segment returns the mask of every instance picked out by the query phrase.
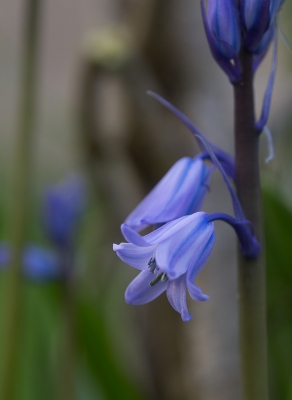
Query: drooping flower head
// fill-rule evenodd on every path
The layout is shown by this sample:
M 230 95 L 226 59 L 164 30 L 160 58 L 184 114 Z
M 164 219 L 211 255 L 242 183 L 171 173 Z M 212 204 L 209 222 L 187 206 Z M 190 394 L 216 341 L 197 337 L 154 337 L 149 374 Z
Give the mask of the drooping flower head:
M 174 309 L 180 313 L 184 321 L 191 319 L 186 302 L 186 289 L 194 300 L 203 301 L 209 299 L 193 282 L 210 255 L 215 241 L 215 236 L 213 223 L 209 221 L 207 214 L 202 212 L 198 212 L 191 215 L 180 218 L 166 224 L 149 234 L 142 237 L 126 225 L 122 225 L 122 232 L 129 243 L 122 243 L 113 247 L 119 257 L 128 264 L 141 271 L 128 287 L 125 294 L 126 302 L 136 305 L 144 304 L 153 300 L 166 290 L 167 297 Z
M 233 227 L 238 237 L 243 255 L 252 258 L 257 256 L 260 248 L 250 223 L 245 218 L 243 211 L 228 177 L 234 178 L 234 164 L 231 157 L 208 141 L 186 116 L 159 95 L 149 91 L 150 95 L 156 99 L 171 111 L 190 129 L 204 153 L 192 160 L 187 158 L 179 161 L 130 215 L 122 226 L 122 232 L 128 243 L 114 244 L 113 249 L 124 262 L 141 271 L 139 275 L 131 282 L 126 291 L 125 296 L 127 302 L 136 305 L 144 304 L 153 300 L 166 290 L 169 301 L 173 308 L 180 313 L 184 321 L 190 320 L 191 316 L 188 311 L 186 300 L 187 291 L 194 300 L 202 301 L 208 298 L 194 283 L 196 277 L 208 259 L 213 248 L 215 237 L 213 221 L 220 220 L 225 222 Z M 197 197 L 194 193 L 206 193 L 202 186 L 202 159 L 208 157 L 219 170 L 227 186 L 232 200 L 235 217 L 223 213 L 207 214 L 194 209 L 202 204 L 201 195 Z M 136 232 L 147 226 L 170 221 L 147 235 L 141 236 Z M 179 217 L 183 212 L 187 214 L 191 209 L 193 214 Z
M 212 169 L 204 164 L 204 155 L 200 155 L 192 159 L 185 157 L 176 162 L 173 166 L 161 180 L 135 209 L 131 213 L 124 222 L 126 224 L 137 231 L 140 231 L 150 225 L 162 224 L 173 220 L 182 216 L 188 215 L 200 209 L 208 189 L 209 180 Z

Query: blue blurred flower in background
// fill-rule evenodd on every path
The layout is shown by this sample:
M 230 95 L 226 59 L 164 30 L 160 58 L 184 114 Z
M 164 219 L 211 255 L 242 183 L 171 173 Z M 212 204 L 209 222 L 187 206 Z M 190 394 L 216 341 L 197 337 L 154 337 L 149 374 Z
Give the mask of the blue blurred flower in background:
M 60 262 L 59 258 L 55 252 L 46 248 L 33 244 L 29 244 L 24 248 L 23 253 L 23 270 L 24 276 L 32 280 L 39 281 L 56 280 L 62 278 L 63 275 L 62 270 L 60 267 Z
M 43 203 L 43 213 L 42 217 L 44 229 L 50 241 L 58 248 L 67 248 L 72 246 L 74 239 L 76 235 L 80 220 L 85 208 L 85 188 L 84 182 L 79 175 L 71 175 L 69 178 L 58 184 L 48 188 L 45 192 Z
M 24 277 L 30 280 L 39 282 L 60 279 L 62 276 L 62 271 L 60 267 L 60 261 L 56 253 L 53 251 L 41 246 L 33 244 L 28 244 L 24 249 L 22 255 L 22 272 Z M 12 254 L 10 246 L 7 242 L 0 242 L 0 267 L 2 270 L 7 268 L 12 258 Z
M 81 176 L 71 174 L 69 178 L 54 186 L 49 187 L 45 192 L 42 207 L 42 220 L 44 229 L 54 249 L 51 249 L 32 243 L 25 246 L 22 255 L 22 270 L 24 277 L 37 282 L 56 280 L 65 278 L 67 273 L 69 273 L 72 266 L 74 242 L 82 216 L 85 210 L 86 197 L 85 190 L 85 183 Z M 0 269 L 6 269 L 9 265 L 12 258 L 12 251 L 9 243 L 5 242 L 0 242 Z

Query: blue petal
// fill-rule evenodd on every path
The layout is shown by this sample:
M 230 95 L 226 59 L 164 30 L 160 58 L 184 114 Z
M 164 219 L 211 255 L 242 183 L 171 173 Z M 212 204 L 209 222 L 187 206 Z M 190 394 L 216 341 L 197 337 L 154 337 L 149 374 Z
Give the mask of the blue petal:
M 176 225 L 186 218 L 188 218 L 188 216 L 184 216 L 169 222 L 158 228 L 152 232 L 142 237 L 149 245 L 153 245 L 158 243 L 159 242 L 164 240 L 173 235 L 176 231 L 177 230 Z
M 239 52 L 241 43 L 241 34 L 239 24 L 238 14 L 237 9 L 232 0 L 210 0 L 208 4 L 208 19 L 210 28 L 221 41 L 229 45 L 233 50 L 233 54 L 227 51 L 226 57 L 230 58 L 234 58 L 234 51 L 236 55 Z M 224 54 L 225 49 L 222 48 Z
M 149 245 L 142 236 L 141 236 L 129 226 L 126 224 L 122 224 L 121 226 L 121 230 L 123 234 L 123 235 L 128 242 L 132 243 L 137 246 L 144 247 L 148 247 Z
M 209 240 L 206 244 L 204 250 L 201 254 L 201 256 L 197 262 L 197 263 L 193 265 L 193 267 L 188 269 L 187 274 L 187 287 L 191 297 L 195 300 L 198 301 L 204 301 L 208 300 L 209 296 L 205 295 L 199 287 L 194 284 L 194 282 L 197 276 L 203 267 L 206 263 L 213 249 L 215 241 L 215 232 L 213 232 L 213 233 Z
M 183 321 L 188 321 L 192 319 L 192 315 L 189 314 L 187 305 L 186 300 L 186 276 L 185 274 L 180 277 L 179 278 L 169 282 L 168 284 L 167 291 L 167 297 L 170 303 L 175 310 L 180 313 Z
M 113 244 L 113 249 L 117 254 L 121 260 L 135 268 L 141 270 L 148 269 L 148 263 L 154 252 L 156 246 L 143 247 L 139 247 L 131 243 L 122 243 L 119 245 Z
M 201 289 L 195 284 L 190 281 L 187 280 L 187 285 L 188 291 L 192 299 L 196 301 L 207 301 L 209 298 L 209 296 L 203 293 Z
M 144 271 L 140 272 L 138 276 L 132 281 L 126 290 L 125 295 L 125 299 L 127 303 L 135 305 L 141 305 L 149 302 L 153 300 L 166 290 L 168 282 L 158 282 L 155 286 L 150 286 L 149 284 L 155 275 L 148 270 Z
M 270 23 L 270 0 L 241 0 L 241 8 L 242 14 L 241 14 L 246 31 L 245 46 L 248 50 L 253 52 L 258 45 L 266 31 L 268 30 Z
M 211 169 L 205 166 L 201 156 L 192 159 L 185 157 L 178 161 L 174 165 L 154 188 L 134 210 L 127 218 L 125 223 L 134 229 L 139 231 L 147 226 L 167 222 L 199 210 L 207 191 Z
M 192 268 L 197 263 L 205 249 L 207 243 L 212 235 L 214 230 L 213 223 L 208 222 L 208 217 L 206 213 L 196 213 L 186 217 L 173 228 L 173 232 L 171 236 L 159 243 L 155 251 L 155 256 L 157 267 L 163 272 L 172 280 L 177 278 L 186 272 L 188 268 Z

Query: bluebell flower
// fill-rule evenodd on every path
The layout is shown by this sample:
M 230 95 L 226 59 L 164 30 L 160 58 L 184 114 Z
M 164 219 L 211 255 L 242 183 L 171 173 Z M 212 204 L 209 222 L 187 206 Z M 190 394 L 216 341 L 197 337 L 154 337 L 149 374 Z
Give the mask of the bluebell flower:
M 230 217 L 225 214 L 214 214 L 214 219 L 221 219 L 230 224 L 235 230 L 238 236 L 243 254 L 247 257 L 251 257 L 252 258 L 257 256 L 260 248 L 250 223 L 245 217 L 243 210 L 232 185 L 228 177 L 234 179 L 235 175 L 233 158 L 221 149 L 211 143 L 187 117 L 173 105 L 156 93 L 149 91 L 148 94 L 154 98 L 167 108 L 190 130 L 201 149 L 207 153 L 214 166 L 218 168 L 227 187 L 232 201 L 235 217 Z
M 72 175 L 65 181 L 57 185 L 49 187 L 46 191 L 44 196 L 43 217 L 43 223 L 45 231 L 52 243 L 61 248 L 66 248 L 72 245 L 85 205 L 85 192 L 83 180 L 78 176 Z
M 222 213 L 218 213 L 209 215 L 203 212 L 197 212 L 193 214 L 171 221 L 143 237 L 124 223 L 121 228 L 124 236 L 129 243 L 114 244 L 113 249 L 122 261 L 141 271 L 137 277 L 130 283 L 125 293 L 125 299 L 127 303 L 135 305 L 145 304 L 153 300 L 165 291 L 168 299 L 173 308 L 180 313 L 183 321 L 189 321 L 192 317 L 188 311 L 186 300 L 187 290 L 192 299 L 198 301 L 204 301 L 209 299 L 195 283 L 196 277 L 207 261 L 212 251 L 215 242 L 214 221 L 221 220 L 231 225 L 235 230 L 238 236 L 242 250 L 247 257 L 255 257 L 259 251 L 259 245 L 255 237 L 248 228 L 247 221 L 241 221 Z
M 251 224 L 245 217 L 240 203 L 229 179 L 234 177 L 234 162 L 230 156 L 207 140 L 188 118 L 166 100 L 152 92 L 148 93 L 175 114 L 190 130 L 204 153 L 192 160 L 187 158 L 181 160 L 175 165 L 155 188 L 130 215 L 122 226 L 122 232 L 125 238 L 129 243 L 114 244 L 113 248 L 122 261 L 141 271 L 139 275 L 131 282 L 126 291 L 125 298 L 128 303 L 137 305 L 144 304 L 153 300 L 165 291 L 172 307 L 181 314 L 183 320 L 187 321 L 191 319 L 186 302 L 186 294 L 187 290 L 194 300 L 203 301 L 209 299 L 195 284 L 195 279 L 209 257 L 213 248 L 215 237 L 213 221 L 220 220 L 229 224 L 236 232 L 244 256 L 250 258 L 257 257 L 260 247 L 255 235 Z M 186 214 L 202 203 L 202 199 L 193 194 L 202 192 L 204 197 L 205 193 L 202 185 L 202 175 L 203 161 L 206 157 L 210 159 L 215 167 L 220 171 L 231 197 L 235 217 L 223 213 L 207 214 L 203 212 L 197 212 L 177 218 L 182 212 Z M 163 226 L 142 237 L 136 232 L 151 224 L 156 224 L 166 222 Z M 191 192 L 192 185 L 194 185 L 194 193 Z M 192 172 L 189 176 L 184 173 Z
M 204 164 L 204 155 L 200 155 L 192 159 L 185 157 L 176 162 L 163 178 L 131 213 L 124 222 L 136 231 L 140 231 L 150 225 L 162 224 L 173 220 L 183 216 L 191 214 L 200 209 L 207 192 L 211 173 L 213 169 Z
M 276 27 L 277 21 L 277 15 L 281 7 L 285 0 L 209 0 L 208 5 L 208 12 L 206 12 L 205 5 L 205 0 L 201 0 L 202 15 L 206 34 L 212 54 L 214 58 L 228 76 L 233 85 L 239 83 L 242 77 L 240 60 L 239 55 L 243 49 L 252 55 L 253 67 L 253 72 L 255 72 L 268 51 L 270 45 L 274 40 L 275 46 L 271 71 L 264 98 L 260 120 L 256 124 L 256 128 L 260 134 L 264 128 L 268 119 L 276 68 L 276 57 L 277 51 L 276 47 L 277 31 Z
M 32 244 L 29 244 L 24 247 L 22 254 L 22 273 L 24 277 L 30 280 L 39 282 L 43 282 L 53 280 L 59 280 L 62 276 L 62 272 L 59 258 L 55 252 L 47 249 L 43 247 Z M 5 242 L 0 242 L 0 269 L 4 270 L 8 267 L 12 260 L 12 253 L 11 248 L 9 244 Z
M 149 234 L 142 237 L 126 225 L 122 225 L 123 234 L 129 243 L 114 244 L 113 249 L 122 260 L 142 272 L 131 282 L 126 291 L 125 298 L 127 303 L 137 305 L 149 303 L 166 290 L 168 299 L 173 308 L 180 313 L 184 322 L 192 318 L 188 311 L 186 300 L 186 293 L 187 289 L 193 300 L 204 301 L 209 299 L 194 282 L 196 277 L 210 256 L 215 241 L 214 224 L 210 222 L 206 213 L 199 212 L 188 216 L 182 217 L 166 224 Z
M 207 12 L 206 12 L 204 0 L 201 0 L 202 17 L 207 38 L 213 56 L 217 62 L 228 76 L 231 82 L 234 83 L 240 80 L 241 76 L 241 69 L 238 56 L 241 48 L 241 30 L 239 16 L 239 11 L 236 2 L 233 0 L 209 0 Z

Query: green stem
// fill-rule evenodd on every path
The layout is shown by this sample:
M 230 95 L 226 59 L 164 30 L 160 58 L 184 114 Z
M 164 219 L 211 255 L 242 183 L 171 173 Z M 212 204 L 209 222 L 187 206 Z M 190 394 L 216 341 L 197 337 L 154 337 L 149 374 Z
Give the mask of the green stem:
M 61 358 L 60 363 L 59 386 L 59 400 L 74 400 L 76 397 L 76 336 L 76 283 L 72 251 L 60 251 L 60 258 L 63 260 L 62 265 L 65 278 L 62 283 L 61 290 L 62 309 L 61 316 L 62 319 L 61 324 L 62 331 L 61 332 L 61 347 L 60 352 Z
M 25 9 L 27 14 L 25 16 L 24 48 L 22 72 L 20 105 L 19 126 L 17 138 L 15 160 L 13 165 L 14 171 L 12 182 L 12 203 L 10 225 L 11 228 L 10 237 L 13 253 L 13 258 L 7 284 L 7 321 L 5 321 L 4 354 L 4 366 L 1 399 L 10 400 L 14 398 L 15 378 L 17 362 L 18 344 L 18 334 L 20 326 L 21 286 L 21 255 L 27 227 L 27 217 L 29 206 L 29 191 L 30 184 L 32 132 L 33 128 L 35 103 L 35 87 L 37 44 L 37 32 L 39 17 L 39 0 L 27 0 Z
M 255 259 L 246 259 L 239 253 L 238 259 L 239 301 L 240 342 L 242 377 L 244 400 L 268 400 L 267 344 L 266 323 L 266 295 L 265 262 L 262 213 L 258 150 L 259 144 L 259 135 L 255 128 L 255 121 L 253 87 L 252 54 L 243 51 L 241 55 L 241 61 L 243 72 L 243 79 L 234 86 L 235 106 L 235 143 L 236 165 L 236 185 L 238 196 L 248 220 L 253 223 L 257 237 L 262 247 L 259 257 Z

